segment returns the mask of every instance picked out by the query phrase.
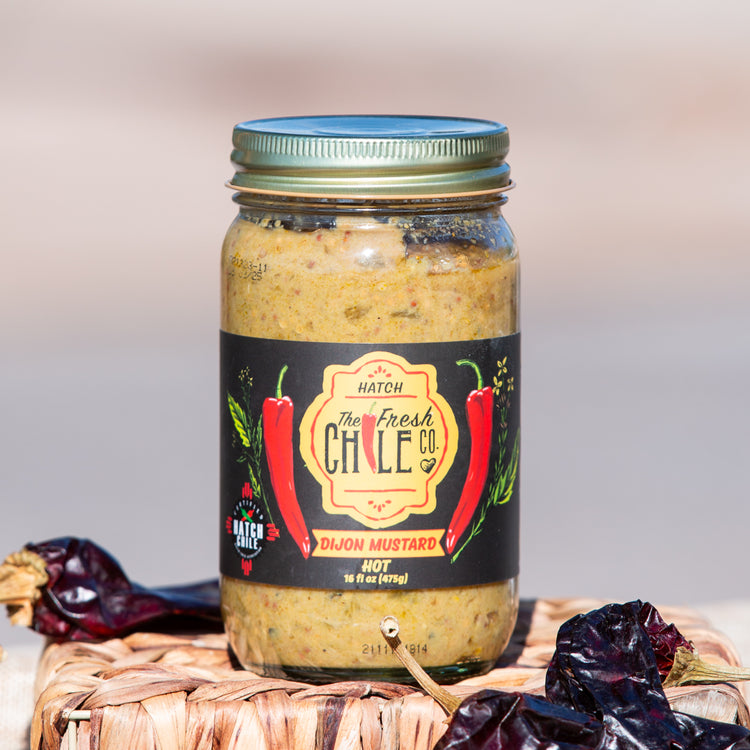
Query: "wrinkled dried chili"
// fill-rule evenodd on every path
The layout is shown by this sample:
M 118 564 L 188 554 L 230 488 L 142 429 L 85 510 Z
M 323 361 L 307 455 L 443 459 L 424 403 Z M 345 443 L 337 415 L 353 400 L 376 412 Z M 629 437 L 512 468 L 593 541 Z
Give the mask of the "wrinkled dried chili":
M 433 750 L 526 750 L 533 747 L 551 750 L 585 750 L 592 747 L 601 750 L 750 750 L 750 731 L 740 725 L 715 721 L 673 711 L 664 693 L 659 661 L 684 652 L 686 640 L 673 625 L 667 625 L 651 605 L 637 601 L 624 604 L 612 604 L 570 619 L 559 628 L 555 652 L 546 675 L 546 698 L 488 690 L 467 698 L 452 715 L 448 729 Z
M 310 537 L 296 494 L 293 469 L 293 402 L 289 396 L 282 396 L 281 386 L 284 375 L 288 369 L 285 364 L 279 375 L 275 397 L 265 398 L 262 409 L 264 445 L 271 483 L 281 513 L 288 530 L 305 558 L 309 558 L 311 547 Z
M 218 581 L 214 580 L 182 586 L 150 588 L 131 582 L 118 562 L 110 553 L 89 540 L 72 537 L 63 537 L 36 544 L 28 544 L 19 552 L 9 556 L 0 568 L 0 601 L 7 605 L 12 622 L 30 627 L 44 635 L 59 639 L 82 641 L 121 636 L 137 629 L 160 627 L 176 628 L 195 624 L 195 618 L 210 622 L 219 628 L 221 622 Z
M 473 361 L 467 359 L 457 360 L 456 365 L 467 365 L 473 368 L 477 376 L 478 384 L 476 389 L 471 391 L 466 399 L 466 415 L 471 441 L 471 450 L 468 470 L 460 498 L 447 528 L 445 546 L 448 553 L 452 553 L 458 540 L 466 529 L 478 505 L 487 480 L 489 470 L 494 402 L 492 388 L 488 386 L 484 387 L 481 372 Z
M 638 737 L 640 744 L 633 747 L 656 748 L 682 747 L 683 738 L 661 684 L 661 678 L 649 637 L 639 620 L 640 601 L 624 604 L 611 604 L 589 613 L 571 618 L 558 629 L 556 649 L 546 674 L 545 688 L 547 700 L 607 721 L 609 729 L 617 735 Z
M 610 724 L 606 716 L 603 721 L 585 713 L 552 703 L 544 698 L 528 694 L 483 690 L 465 700 L 453 715 L 447 731 L 432 750 L 590 750 L 716 750 L 748 750 L 750 743 L 748 730 L 738 725 L 715 721 L 674 711 L 674 718 L 680 733 L 665 745 L 660 737 L 651 742 L 642 730 L 632 737 Z
M 673 712 L 664 692 L 654 647 L 664 646 L 663 629 L 648 607 L 638 600 L 624 604 L 610 604 L 586 614 L 573 617 L 561 626 L 558 633 L 555 653 L 547 671 L 545 687 L 547 699 L 555 703 L 593 716 L 604 722 L 613 739 L 612 747 L 639 750 L 661 750 L 665 748 L 700 750 L 750 749 L 750 732 L 743 727 L 711 721 Z M 681 636 L 674 639 L 675 649 L 679 648 Z
M 586 749 L 615 750 L 612 746 L 605 744 L 606 735 L 604 725 L 596 719 L 585 714 L 553 704 L 541 697 L 521 693 L 503 692 L 487 689 L 467 698 L 453 715 L 448 729 L 435 746 L 433 750 L 564 750 L 582 750 Z
M 647 634 L 656 658 L 658 670 L 663 681 L 668 676 L 673 667 L 678 648 L 683 648 L 694 653 L 693 646 L 679 631 L 673 624 L 667 624 L 663 619 L 657 609 L 647 602 L 642 604 L 638 612 L 638 618 L 641 625 Z

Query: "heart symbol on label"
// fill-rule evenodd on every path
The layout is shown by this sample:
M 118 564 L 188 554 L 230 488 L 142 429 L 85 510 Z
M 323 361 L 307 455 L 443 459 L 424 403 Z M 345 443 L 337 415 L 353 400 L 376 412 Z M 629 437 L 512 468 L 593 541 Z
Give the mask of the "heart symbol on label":
M 426 473 L 429 473 L 435 465 L 437 459 L 433 458 L 421 460 L 420 465 L 421 469 Z

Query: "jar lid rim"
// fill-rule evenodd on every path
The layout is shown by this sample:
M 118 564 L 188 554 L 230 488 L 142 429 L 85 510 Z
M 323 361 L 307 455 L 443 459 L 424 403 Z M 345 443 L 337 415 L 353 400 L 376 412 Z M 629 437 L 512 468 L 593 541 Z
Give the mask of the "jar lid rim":
M 469 118 L 386 115 L 338 115 L 270 118 L 239 123 L 234 129 L 232 159 L 236 172 L 229 185 L 241 190 L 329 196 L 336 195 L 425 195 L 488 192 L 510 185 L 510 169 L 505 160 L 509 147 L 508 128 L 499 122 Z

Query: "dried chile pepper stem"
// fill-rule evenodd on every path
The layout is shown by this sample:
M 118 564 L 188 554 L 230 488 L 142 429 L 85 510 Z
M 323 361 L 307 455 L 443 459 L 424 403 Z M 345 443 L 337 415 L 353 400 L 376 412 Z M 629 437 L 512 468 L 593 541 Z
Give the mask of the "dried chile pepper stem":
M 0 567 L 0 604 L 6 604 L 11 624 L 29 627 L 33 624 L 33 608 L 42 595 L 42 590 L 49 580 L 44 560 L 37 554 L 24 548 L 18 552 L 8 555 Z
M 60 640 L 87 641 L 104 638 L 119 637 L 157 622 L 163 627 L 195 626 L 195 618 L 210 621 L 213 629 L 221 620 L 218 579 L 182 585 L 150 588 L 132 582 L 118 562 L 109 552 L 89 540 L 75 537 L 61 537 L 34 544 L 30 543 L 19 551 L 8 556 L 0 567 L 0 602 L 7 605 L 11 624 L 30 627 L 41 634 Z
M 263 436 L 271 483 L 281 513 L 288 530 L 305 558 L 309 557 L 311 548 L 310 539 L 297 497 L 294 483 L 293 464 L 293 402 L 289 396 L 282 396 L 281 383 L 289 366 L 283 365 L 278 378 L 275 397 L 269 397 L 265 399 L 262 410 L 263 420 Z
M 471 440 L 471 445 L 469 466 L 462 493 L 447 529 L 445 545 L 448 553 L 452 553 L 458 540 L 466 529 L 478 505 L 487 480 L 491 448 L 493 409 L 493 392 L 489 386 L 484 387 L 481 372 L 477 364 L 469 359 L 461 359 L 456 362 L 457 366 L 467 365 L 473 368 L 477 376 L 477 389 L 471 391 L 466 400 L 466 414 Z
M 374 452 L 374 435 L 377 416 L 373 411 L 376 402 L 373 402 L 368 413 L 362 414 L 361 430 L 364 454 L 368 464 L 373 473 L 377 473 L 377 465 Z
M 750 680 L 750 670 L 743 668 L 726 665 L 711 664 L 702 660 L 698 654 L 681 646 L 676 649 L 672 668 L 662 684 L 663 687 L 675 687 L 687 685 L 712 684 L 727 682 L 745 681 Z
M 449 715 L 453 714 L 462 702 L 460 698 L 454 696 L 433 680 L 428 675 L 404 646 L 399 637 L 399 624 L 396 618 L 389 615 L 382 619 L 380 625 L 381 633 L 395 655 L 421 687 L 435 700 L 440 704 Z

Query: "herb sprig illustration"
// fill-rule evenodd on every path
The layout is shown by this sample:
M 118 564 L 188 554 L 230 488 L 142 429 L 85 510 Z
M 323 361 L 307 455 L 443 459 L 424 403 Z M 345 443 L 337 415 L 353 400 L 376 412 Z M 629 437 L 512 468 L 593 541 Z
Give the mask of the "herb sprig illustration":
M 471 541 L 475 537 L 481 532 L 488 513 L 491 508 L 505 504 L 511 499 L 518 475 L 520 432 L 516 429 L 512 447 L 509 452 L 508 447 L 509 424 L 508 420 L 515 384 L 514 377 L 509 374 L 508 356 L 497 362 L 497 373 L 493 379 L 492 391 L 496 399 L 495 405 L 499 412 L 499 426 L 498 437 L 499 451 L 488 484 L 487 496 L 480 508 L 463 543 L 451 557 L 451 563 L 455 562 L 461 553 Z
M 270 523 L 273 524 L 273 519 L 267 499 L 260 480 L 263 451 L 263 437 L 262 414 L 254 421 L 250 407 L 251 401 L 250 397 L 253 385 L 253 380 L 247 367 L 239 373 L 240 390 L 241 390 L 240 402 L 227 392 L 228 407 L 235 429 L 235 443 L 239 443 L 240 453 L 237 459 L 237 463 L 245 463 L 248 470 L 253 497 L 263 502 Z

